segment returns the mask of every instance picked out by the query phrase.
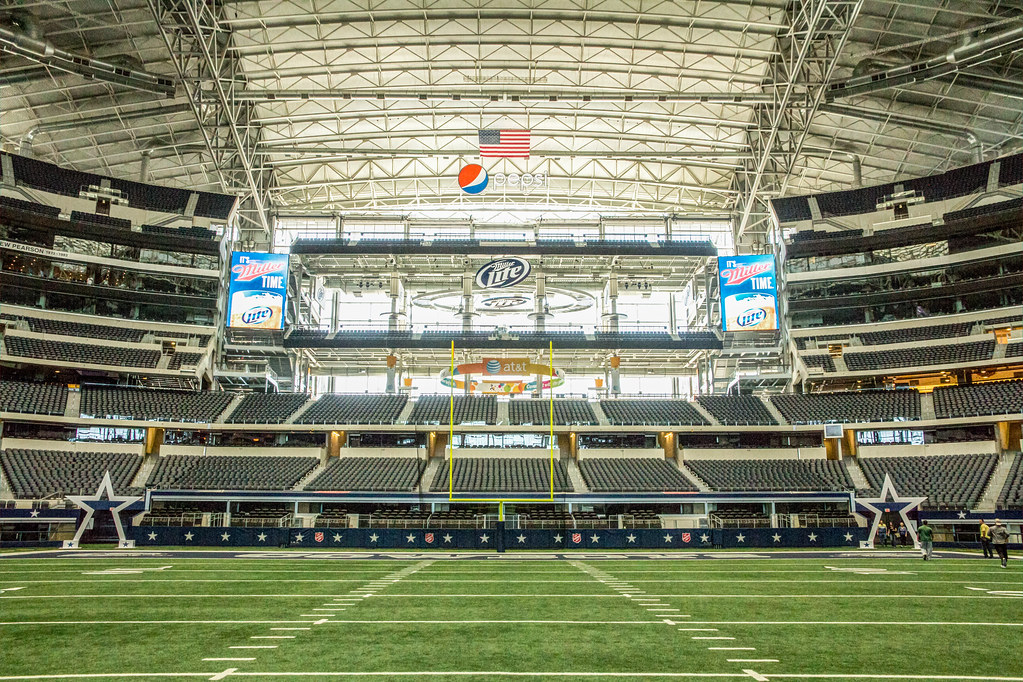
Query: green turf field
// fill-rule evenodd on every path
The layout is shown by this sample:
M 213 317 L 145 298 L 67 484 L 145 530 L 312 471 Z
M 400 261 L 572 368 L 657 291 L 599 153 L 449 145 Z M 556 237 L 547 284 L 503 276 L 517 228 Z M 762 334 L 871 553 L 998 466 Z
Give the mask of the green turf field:
M 27 679 L 342 679 L 446 681 L 632 679 L 916 679 L 1023 680 L 1023 567 L 1016 561 L 1008 571 L 982 559 L 906 559 L 742 558 L 655 560 L 368 560 L 289 559 L 283 551 L 277 559 L 121 558 L 49 559 L 22 557 L 0 560 L 0 590 L 19 589 L 0 593 L 0 680 Z

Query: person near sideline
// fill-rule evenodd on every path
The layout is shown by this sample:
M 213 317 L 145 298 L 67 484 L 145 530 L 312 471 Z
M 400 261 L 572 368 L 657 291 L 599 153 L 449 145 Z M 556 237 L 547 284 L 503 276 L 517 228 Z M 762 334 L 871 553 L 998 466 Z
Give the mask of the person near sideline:
M 891 523 L 889 526 L 888 531 L 890 545 L 893 549 L 896 547 L 897 537 L 897 530 L 895 524 Z
M 882 521 L 878 527 L 877 536 L 877 544 L 882 547 L 886 546 L 887 534 L 887 528 L 886 524 Z
M 898 533 L 901 547 L 907 546 L 909 535 L 908 529 L 903 522 L 899 524 Z
M 983 518 L 980 521 L 980 540 L 982 547 L 984 558 L 994 558 L 994 554 L 992 549 L 991 540 L 990 527 Z
M 1009 535 L 1008 528 L 996 517 L 994 526 L 990 529 L 991 541 L 994 549 L 1001 561 L 1001 568 L 1007 568 L 1007 551 Z
M 928 524 L 925 519 L 917 529 L 917 533 L 919 538 L 921 551 L 923 555 L 923 560 L 928 560 L 932 558 L 933 546 L 933 530 Z

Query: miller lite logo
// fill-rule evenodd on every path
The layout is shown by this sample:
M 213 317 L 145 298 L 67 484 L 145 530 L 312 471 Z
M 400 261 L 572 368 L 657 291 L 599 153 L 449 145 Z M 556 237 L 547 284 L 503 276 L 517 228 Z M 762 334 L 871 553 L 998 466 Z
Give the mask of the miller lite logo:
M 575 544 L 579 544 L 582 542 L 582 538 L 581 533 L 573 533 L 571 537 L 572 542 Z
M 682 533 L 681 536 L 683 543 L 690 543 L 691 541 L 691 534 L 689 533 Z
M 240 263 L 233 266 L 231 270 L 235 275 L 235 281 L 240 282 L 246 282 L 267 274 L 283 271 L 286 267 L 286 263 L 282 261 L 280 262 L 258 262 Z
M 509 257 L 495 260 L 482 266 L 477 272 L 475 278 L 476 285 L 485 289 L 505 288 L 514 286 L 524 281 L 530 275 L 531 267 L 529 263 L 523 259 L 516 257 Z
M 774 263 L 768 262 L 759 262 L 761 263 L 737 264 L 721 272 L 721 276 L 726 280 L 725 285 L 735 285 L 746 281 L 755 276 L 765 273 L 772 269 Z
M 434 541 L 434 534 L 432 533 L 427 533 L 424 535 L 424 539 L 427 544 L 432 544 Z
M 315 532 L 314 534 L 314 538 L 315 542 L 320 543 L 324 542 L 324 533 L 322 532 Z

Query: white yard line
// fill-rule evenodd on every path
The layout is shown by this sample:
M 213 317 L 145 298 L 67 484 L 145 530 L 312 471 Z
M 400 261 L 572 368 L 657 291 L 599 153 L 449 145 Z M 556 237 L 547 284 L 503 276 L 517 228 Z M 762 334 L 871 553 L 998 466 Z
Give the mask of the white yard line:
M 769 673 L 764 675 L 751 670 L 745 670 L 741 673 L 721 672 L 687 672 L 583 671 L 561 672 L 539 671 L 387 671 L 355 672 L 351 671 L 287 672 L 235 671 L 225 676 L 232 677 L 284 678 L 289 677 L 409 677 L 480 677 L 491 678 L 542 677 L 645 678 L 734 679 L 745 679 L 752 677 L 757 680 L 769 682 L 776 679 L 840 679 L 949 681 L 980 682 L 1023 682 L 1023 677 L 966 675 L 896 674 L 816 673 Z M 119 672 L 115 673 L 78 673 L 31 675 L 0 676 L 2 682 L 28 680 L 63 679 L 144 678 L 168 678 L 209 677 L 215 675 L 224 675 L 224 672 L 179 672 L 159 673 Z

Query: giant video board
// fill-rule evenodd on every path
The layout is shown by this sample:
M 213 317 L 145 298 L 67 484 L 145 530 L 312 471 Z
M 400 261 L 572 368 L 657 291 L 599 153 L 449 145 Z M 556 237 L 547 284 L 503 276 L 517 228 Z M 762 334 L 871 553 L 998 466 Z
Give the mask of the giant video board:
M 287 283 L 288 255 L 251 252 L 235 252 L 232 256 L 229 290 L 228 317 L 228 327 L 238 329 L 254 329 L 281 330 L 283 326 Z
M 727 332 L 778 330 L 778 311 L 775 261 L 773 255 L 748 255 L 744 256 L 718 257 L 718 262 L 723 330 Z

